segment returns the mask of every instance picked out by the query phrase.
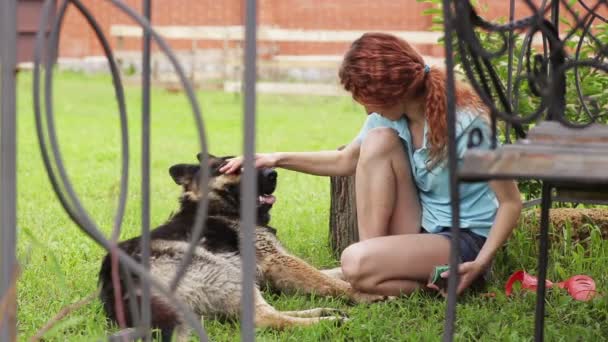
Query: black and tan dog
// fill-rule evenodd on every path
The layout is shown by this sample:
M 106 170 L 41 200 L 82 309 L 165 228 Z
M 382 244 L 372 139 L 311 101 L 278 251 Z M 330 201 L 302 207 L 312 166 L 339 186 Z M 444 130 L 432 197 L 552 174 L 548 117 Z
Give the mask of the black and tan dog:
M 175 293 L 178 298 L 201 317 L 238 317 L 241 299 L 241 258 L 239 254 L 240 208 L 240 174 L 223 174 L 218 171 L 227 158 L 209 157 L 210 174 L 208 191 L 209 209 L 202 237 L 199 242 L 193 260 Z M 354 302 L 373 302 L 383 297 L 357 292 L 348 283 L 328 276 L 302 260 L 288 253 L 281 245 L 276 236 L 276 231 L 268 225 L 270 218 L 269 212 L 275 200 L 272 194 L 276 187 L 277 173 L 270 169 L 259 169 L 258 182 L 257 220 L 255 246 L 258 285 L 264 283 L 279 291 L 286 292 L 313 293 L 322 296 L 345 297 Z M 191 236 L 198 204 L 203 195 L 199 186 L 200 164 L 179 164 L 171 167 L 169 172 L 174 181 L 183 187 L 180 210 L 167 221 L 151 232 L 151 274 L 162 283 L 168 286 L 186 252 Z M 284 312 L 278 311 L 264 300 L 258 287 L 255 291 L 255 324 L 259 327 L 281 328 L 298 325 L 310 325 L 323 320 L 344 320 L 337 310 L 322 308 L 308 310 Z M 174 333 L 185 339 L 189 331 L 180 314 L 161 294 L 152 289 L 151 307 L 152 325 L 161 329 L 164 341 Z M 114 292 L 111 277 L 110 258 L 106 254 L 100 271 L 101 297 L 105 311 L 109 318 L 116 322 Z M 141 259 L 140 236 L 120 243 L 118 247 L 137 260 Z M 125 280 L 121 276 L 123 308 L 128 308 L 130 303 Z M 140 294 L 137 278 L 133 274 L 136 290 L 131 293 Z M 126 320 L 129 325 L 135 324 L 127 312 Z

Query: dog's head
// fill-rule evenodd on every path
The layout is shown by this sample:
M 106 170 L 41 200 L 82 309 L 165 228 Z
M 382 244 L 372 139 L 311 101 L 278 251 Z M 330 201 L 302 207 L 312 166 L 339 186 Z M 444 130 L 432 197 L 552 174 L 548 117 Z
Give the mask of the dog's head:
M 238 172 L 227 174 L 221 173 L 219 170 L 231 156 L 219 157 L 209 155 L 208 159 L 209 175 L 208 191 L 209 207 L 208 214 L 238 218 L 241 199 L 241 186 L 242 174 Z M 182 205 L 198 204 L 204 195 L 199 183 L 201 175 L 201 164 L 176 164 L 169 169 L 169 173 L 176 183 L 183 186 Z M 277 180 L 277 172 L 272 169 L 257 169 L 258 192 L 256 201 L 257 209 L 257 224 L 266 225 L 270 220 L 270 211 L 276 198 L 272 195 L 276 188 Z M 197 159 L 201 160 L 200 153 Z

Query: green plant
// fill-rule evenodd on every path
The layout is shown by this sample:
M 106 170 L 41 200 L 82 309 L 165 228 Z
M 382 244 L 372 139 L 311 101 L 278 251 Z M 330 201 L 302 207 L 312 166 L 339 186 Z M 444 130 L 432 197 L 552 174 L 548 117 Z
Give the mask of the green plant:
M 529 116 L 540 107 L 540 98 L 533 93 L 526 80 L 525 52 L 526 47 L 524 43 L 525 32 L 514 32 L 512 43 L 513 47 L 513 61 L 510 69 L 507 52 L 492 59 L 491 63 L 507 91 L 507 82 L 510 72 L 512 77 L 512 93 L 507 95 L 510 100 L 515 114 L 524 117 Z M 578 71 L 582 96 L 585 103 L 593 115 L 597 115 L 597 122 L 608 123 L 608 78 L 605 71 L 596 68 L 580 67 Z M 578 93 L 574 67 L 566 72 L 566 103 L 565 114 L 569 121 L 579 123 L 589 122 L 589 118 L 585 113 Z M 584 39 L 580 49 L 579 60 L 585 60 L 595 58 L 599 62 L 606 62 L 606 56 L 602 56 L 599 52 L 601 47 L 598 42 L 604 42 L 604 49 L 608 40 L 608 24 L 597 20 L 596 24 L 591 26 L 590 30 L 598 40 L 593 40 L 587 35 Z M 505 42 L 499 34 L 478 29 L 474 32 L 486 51 L 493 52 L 499 51 Z M 416 0 L 431 5 L 424 13 L 432 16 L 433 30 L 444 31 L 444 20 L 442 6 L 443 0 Z M 583 30 L 579 28 L 574 31 L 565 42 L 568 62 L 574 59 L 577 46 L 583 34 Z M 533 181 L 523 181 L 518 184 L 526 200 L 540 197 L 540 182 Z M 455 71 L 463 75 L 463 58 L 471 59 L 468 54 L 464 56 L 460 54 L 456 35 L 454 35 L 453 44 Z M 569 29 L 573 29 L 576 25 L 575 19 L 563 10 L 560 22 Z M 488 7 L 479 5 L 478 1 L 473 0 L 471 3 L 482 17 Z M 497 94 L 494 90 L 490 95 L 499 110 L 507 111 L 504 107 L 500 105 Z M 532 45 L 530 55 L 543 54 L 542 47 Z M 499 141 L 507 141 L 505 134 L 506 130 L 499 130 Z M 500 18 L 495 21 L 501 23 L 507 22 L 504 18 Z M 528 130 L 532 124 L 523 125 L 524 130 Z M 575 10 L 576 16 L 580 18 L 584 15 Z M 512 129 L 510 140 L 516 139 Z M 573 6 L 576 1 L 570 1 L 569 6 Z M 445 38 L 441 37 L 439 42 L 443 44 Z M 520 60 L 522 53 L 524 58 Z

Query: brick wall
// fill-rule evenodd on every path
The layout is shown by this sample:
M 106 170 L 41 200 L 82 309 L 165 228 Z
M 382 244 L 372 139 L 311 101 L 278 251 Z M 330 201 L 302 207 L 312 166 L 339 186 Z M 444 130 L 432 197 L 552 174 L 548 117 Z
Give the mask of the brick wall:
M 328 30 L 378 30 L 427 31 L 431 25 L 431 18 L 422 14 L 423 10 L 429 6 L 412 0 L 259 0 L 259 25 L 264 25 L 289 29 Z M 154 25 L 212 26 L 239 25 L 243 24 L 243 0 L 154 0 L 152 9 Z M 86 22 L 72 5 L 66 16 L 60 44 L 60 57 L 80 57 L 102 55 L 102 50 Z M 278 53 L 288 55 L 322 55 L 343 54 L 349 43 L 279 42 Z M 83 0 L 84 4 L 92 11 L 105 33 L 109 34 L 109 26 L 117 24 L 134 24 L 131 20 L 106 1 L 96 0 Z M 484 15 L 489 18 L 507 17 L 509 9 L 509 1 L 486 0 L 480 2 L 488 8 Z M 426 44 L 418 44 L 417 48 L 425 55 L 440 56 L 444 50 L 433 42 Z M 120 50 L 140 50 L 141 44 L 138 38 L 127 38 L 120 42 Z M 171 45 L 176 49 L 189 49 L 192 45 L 191 41 L 171 40 Z M 526 5 L 521 1 L 516 1 L 517 17 L 521 17 L 530 13 Z M 224 43 L 216 41 L 197 42 L 199 48 L 219 48 Z M 141 0 L 123 0 L 136 10 L 141 11 Z M 113 46 L 119 44 L 116 37 L 108 37 Z M 608 5 L 600 12 L 608 15 Z
M 152 4 L 152 20 L 155 25 L 239 25 L 243 22 L 242 7 L 242 1 L 232 0 L 154 0 Z M 79 57 L 101 55 L 102 51 L 101 46 L 96 41 L 94 34 L 78 11 L 72 5 L 66 16 L 60 44 L 60 57 Z M 136 24 L 130 18 L 118 10 L 108 1 L 94 0 L 82 0 L 95 16 L 106 35 L 109 35 L 110 25 L 121 24 L 131 25 Z M 125 39 L 120 48 L 128 50 L 141 50 L 141 44 L 138 39 Z M 173 48 L 182 49 L 191 47 L 191 41 L 172 41 Z M 141 12 L 141 0 L 122 0 L 137 11 Z M 219 47 L 220 43 L 214 42 L 209 43 L 203 42 L 198 45 L 202 48 L 212 46 Z M 114 47 L 118 44 L 116 37 L 107 37 Z
M 296 29 L 347 30 L 368 30 L 372 31 L 393 30 L 426 31 L 431 26 L 431 17 L 421 15 L 422 11 L 430 6 L 414 1 L 399 1 L 381 0 L 377 1 L 361 0 L 311 0 L 307 1 L 295 0 L 265 0 L 261 9 L 260 25 L 275 25 L 283 28 Z M 348 48 L 348 43 L 308 43 L 304 44 L 292 43 L 281 43 L 280 48 L 280 53 L 289 55 L 298 54 L 341 54 Z M 432 47 L 434 42 L 430 42 Z
M 258 4 L 259 8 L 259 25 L 296 29 L 351 30 L 402 30 L 425 31 L 430 27 L 430 18 L 421 15 L 421 11 L 429 6 L 412 0 L 259 0 Z M 244 22 L 242 0 L 157 0 L 152 2 L 152 19 L 155 25 L 215 26 L 230 25 L 240 25 Z M 60 45 L 60 57 L 80 57 L 102 55 L 102 48 L 96 41 L 94 34 L 78 11 L 73 6 L 68 10 L 63 28 Z M 295 43 L 285 42 L 278 44 L 279 53 L 291 55 L 320 55 L 342 54 L 349 43 Z M 107 35 L 112 24 L 134 24 L 131 20 L 106 1 L 92 0 L 83 0 L 84 4 L 90 9 Z M 131 50 L 138 50 L 142 47 L 138 38 L 125 38 L 121 43 L 120 49 Z M 171 45 L 177 49 L 190 49 L 192 41 L 171 40 Z M 215 41 L 197 42 L 200 48 L 219 48 L 224 43 Z M 125 0 L 133 8 L 141 12 L 141 0 Z M 118 43 L 116 37 L 109 37 L 110 41 L 115 47 Z M 427 47 L 421 47 L 427 52 L 432 51 L 433 42 Z

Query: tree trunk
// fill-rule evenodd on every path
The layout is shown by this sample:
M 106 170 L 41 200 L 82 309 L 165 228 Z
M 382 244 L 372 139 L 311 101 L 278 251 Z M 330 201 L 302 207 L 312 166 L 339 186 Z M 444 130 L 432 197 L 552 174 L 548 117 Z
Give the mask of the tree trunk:
M 344 249 L 351 244 L 359 240 L 358 232 L 355 193 L 355 175 L 351 176 L 332 176 L 330 180 L 331 203 L 330 208 L 330 220 L 329 224 L 330 230 L 330 241 L 331 247 L 335 255 L 339 257 Z

